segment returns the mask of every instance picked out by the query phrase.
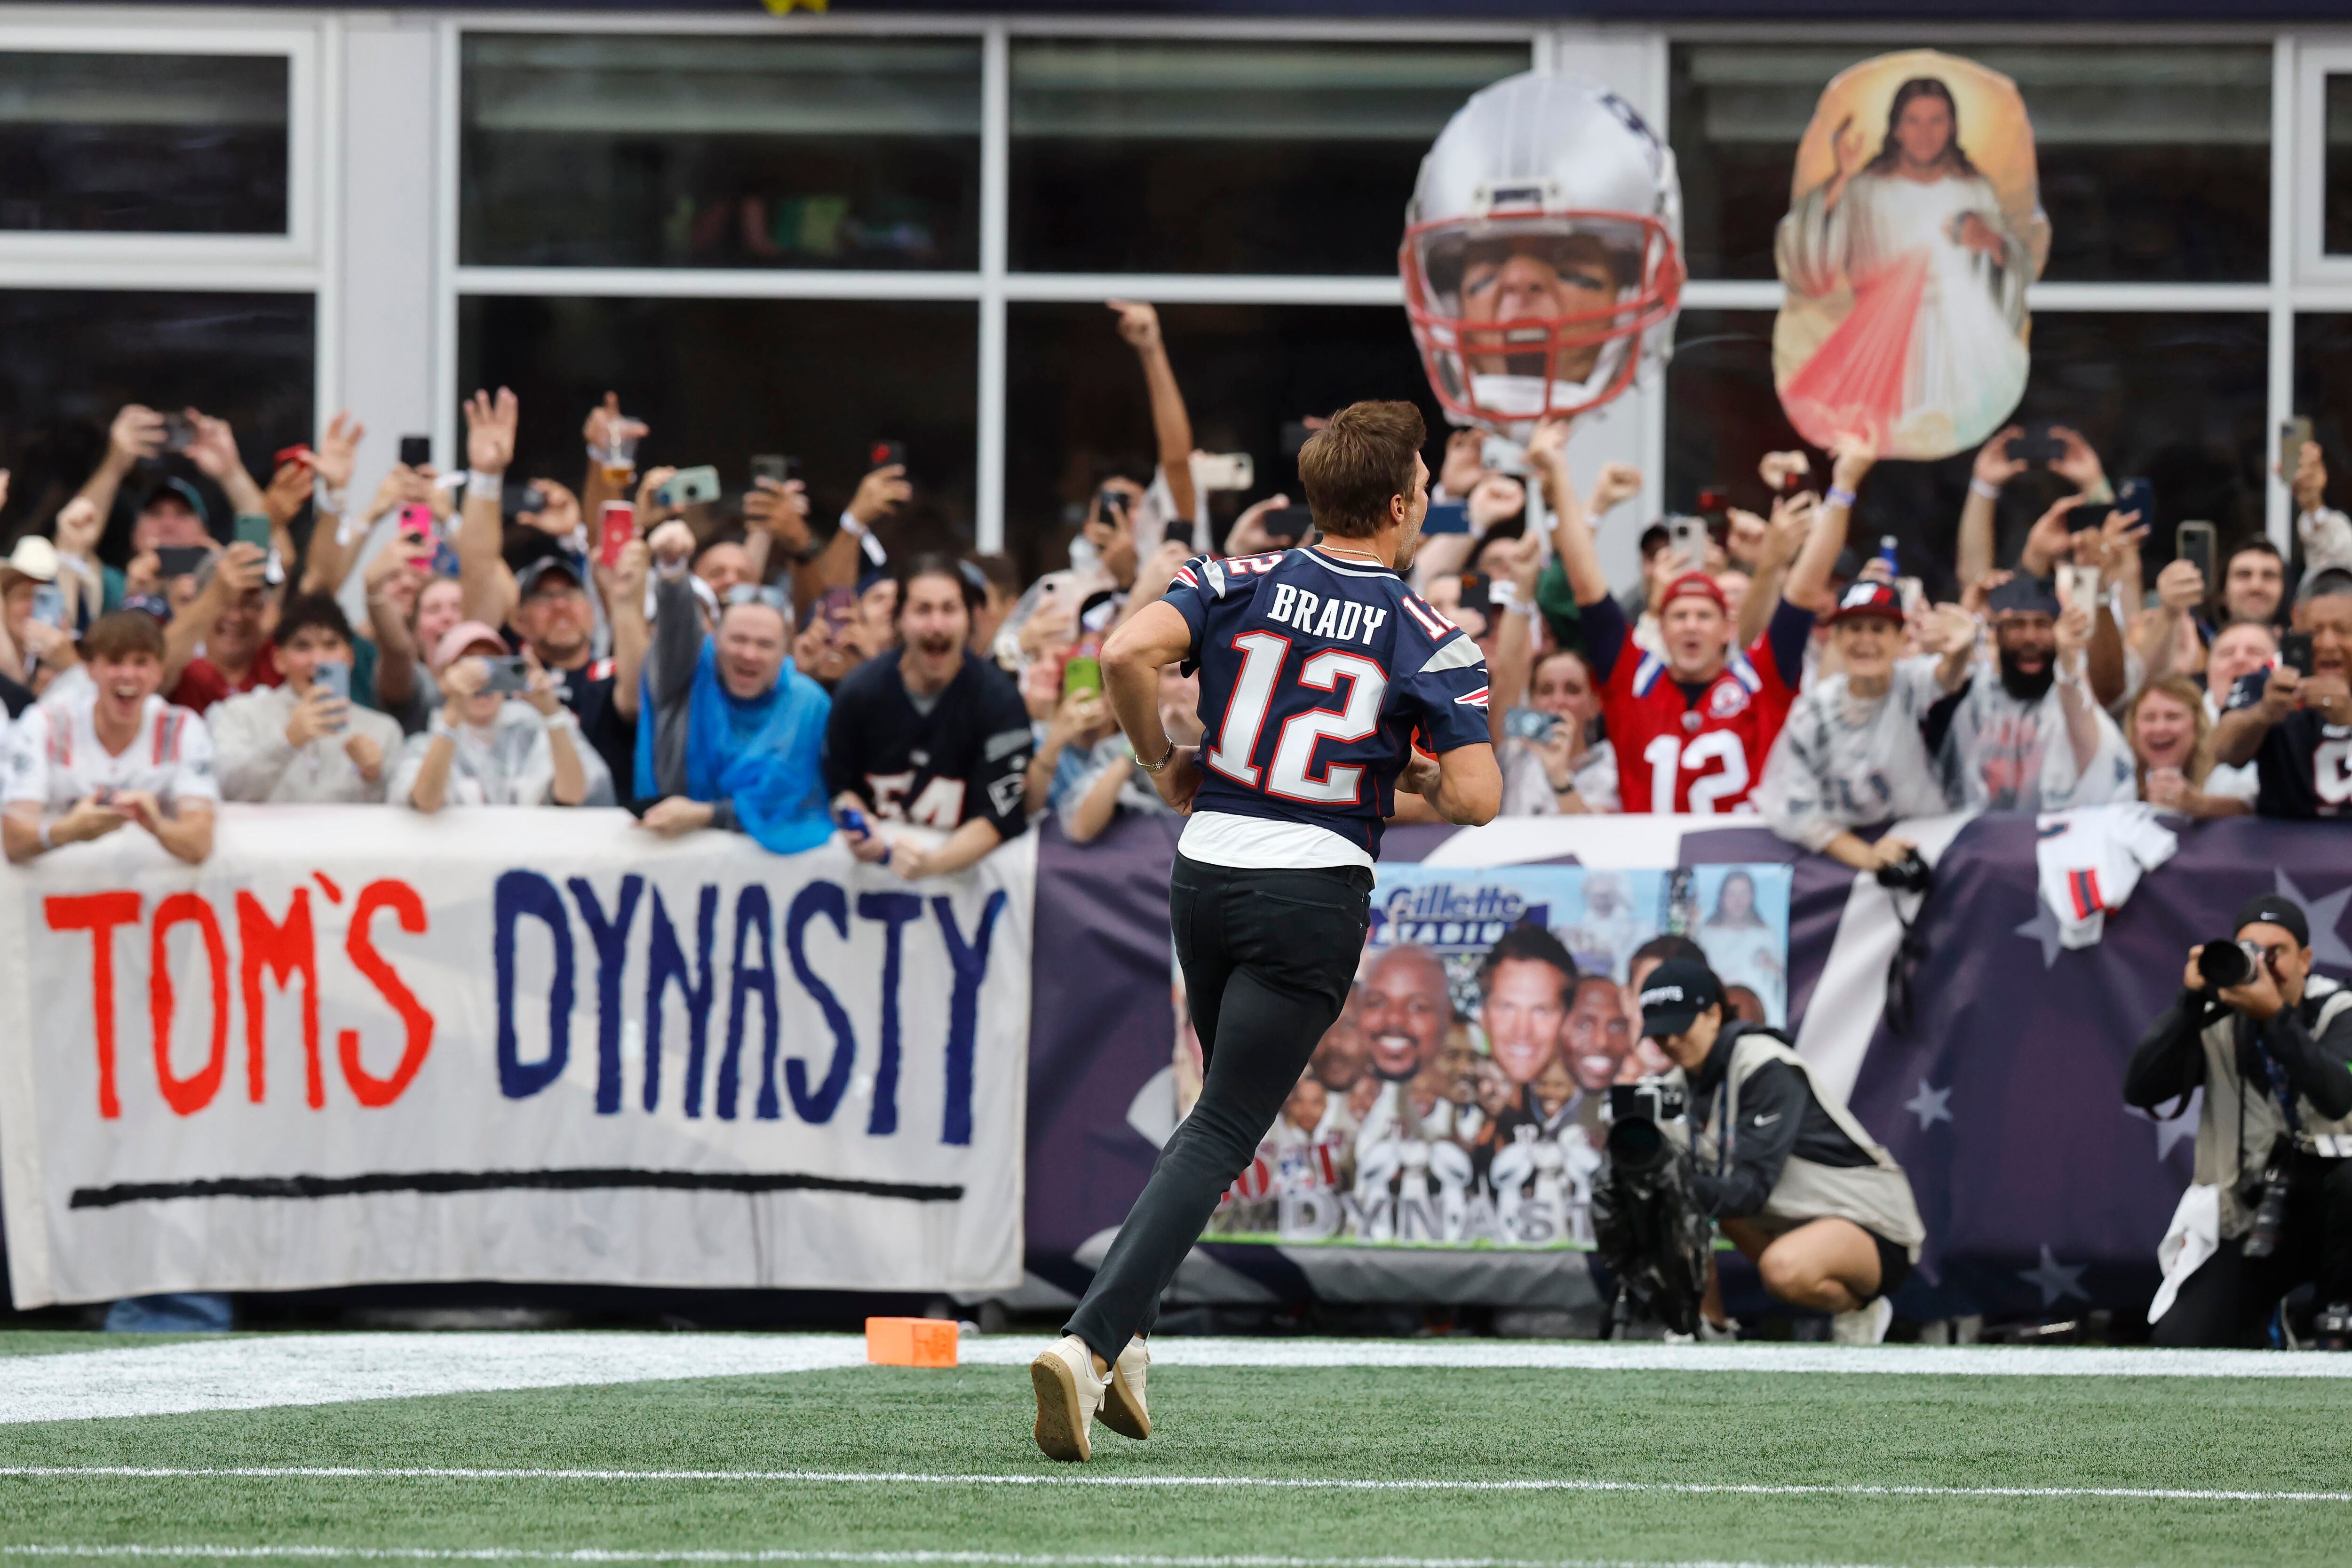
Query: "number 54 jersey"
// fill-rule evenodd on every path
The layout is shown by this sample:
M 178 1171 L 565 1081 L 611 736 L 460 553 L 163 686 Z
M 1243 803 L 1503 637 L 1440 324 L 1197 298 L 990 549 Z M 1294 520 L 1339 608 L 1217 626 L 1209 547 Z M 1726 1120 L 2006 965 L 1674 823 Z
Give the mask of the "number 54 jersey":
M 1394 783 L 1416 743 L 1435 753 L 1488 742 L 1488 671 L 1477 643 L 1408 588 L 1394 571 L 1302 548 L 1229 560 L 1196 556 L 1179 570 L 1165 596 L 1192 631 L 1186 668 L 1200 673 L 1201 783 L 1183 847 L 1189 855 L 1214 830 L 1210 818 L 1255 818 L 1266 853 L 1251 864 L 1371 864 L 1393 802 Z M 1339 837 L 1328 858 L 1293 858 L 1315 832 Z M 1227 847 L 1251 841 L 1247 825 L 1233 824 L 1214 837 Z

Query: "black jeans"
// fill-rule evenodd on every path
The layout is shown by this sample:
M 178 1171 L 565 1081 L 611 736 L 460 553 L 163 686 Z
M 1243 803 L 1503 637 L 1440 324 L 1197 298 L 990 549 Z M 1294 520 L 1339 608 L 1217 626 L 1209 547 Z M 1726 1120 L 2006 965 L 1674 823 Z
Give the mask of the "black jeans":
M 1178 856 L 1171 882 L 1171 932 L 1206 1069 L 1201 1098 L 1163 1147 L 1150 1176 L 1066 1328 L 1108 1361 L 1156 1321 L 1159 1300 L 1229 1187 L 1252 1159 L 1319 1042 L 1343 1008 L 1367 934 L 1372 875 L 1367 868 L 1235 869 L 1196 862 Z
M 2289 1204 L 2279 1244 L 2269 1258 L 2251 1260 L 2242 1255 L 2243 1238 L 2222 1240 L 2218 1251 L 2184 1281 L 2172 1306 L 2153 1328 L 2152 1342 L 2161 1347 L 2258 1348 L 2265 1344 L 2267 1321 L 2284 1295 L 2306 1281 L 2314 1282 L 2318 1305 L 2352 1302 L 2352 1161 L 2298 1153 L 2292 1157 Z

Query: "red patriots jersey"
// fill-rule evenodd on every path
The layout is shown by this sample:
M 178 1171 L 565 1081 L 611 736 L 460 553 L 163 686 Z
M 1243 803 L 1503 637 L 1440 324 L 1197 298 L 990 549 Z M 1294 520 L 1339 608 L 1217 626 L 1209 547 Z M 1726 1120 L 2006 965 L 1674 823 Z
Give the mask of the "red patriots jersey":
M 1622 811 L 1629 813 L 1720 814 L 1750 811 L 1749 797 L 1796 695 L 1793 685 L 1783 678 L 1781 657 L 1775 652 L 1776 633 L 1793 631 L 1801 664 L 1803 629 L 1810 627 L 1811 616 L 1784 605 L 1775 615 L 1803 618 L 1769 630 L 1743 653 L 1735 651 L 1716 679 L 1693 701 L 1662 658 L 1635 646 L 1620 613 L 1612 628 L 1596 625 L 1595 606 L 1584 607 L 1585 627 L 1596 648 L 1611 629 L 1617 635 L 1617 654 L 1601 682 L 1599 694 L 1617 763 Z

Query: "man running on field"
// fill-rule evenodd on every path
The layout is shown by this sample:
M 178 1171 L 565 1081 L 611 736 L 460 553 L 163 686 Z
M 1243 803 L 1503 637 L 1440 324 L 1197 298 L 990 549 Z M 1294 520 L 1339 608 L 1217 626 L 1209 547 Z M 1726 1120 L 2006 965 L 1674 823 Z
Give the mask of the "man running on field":
M 1109 700 L 1142 767 L 1168 804 L 1189 816 L 1171 879 L 1171 931 L 1206 1068 L 1202 1097 L 1174 1134 L 1061 1339 L 1033 1363 L 1038 1445 L 1057 1460 L 1088 1459 L 1093 1418 L 1130 1437 L 1148 1437 L 1145 1341 L 1162 1291 L 1266 1131 L 1343 1005 L 1366 937 L 1374 858 L 1398 788 L 1421 795 L 1449 822 L 1483 825 L 1498 810 L 1501 781 L 1489 740 L 1486 668 L 1475 643 L 1404 584 L 1428 501 L 1423 420 L 1412 404 L 1366 401 L 1339 411 L 1298 453 L 1298 472 L 1321 540 L 1312 547 L 1221 561 L 1205 555 L 1186 562 L 1165 595 L 1114 633 L 1101 654 Z M 1200 672 L 1202 746 L 1174 746 L 1158 716 L 1158 671 L 1177 661 Z

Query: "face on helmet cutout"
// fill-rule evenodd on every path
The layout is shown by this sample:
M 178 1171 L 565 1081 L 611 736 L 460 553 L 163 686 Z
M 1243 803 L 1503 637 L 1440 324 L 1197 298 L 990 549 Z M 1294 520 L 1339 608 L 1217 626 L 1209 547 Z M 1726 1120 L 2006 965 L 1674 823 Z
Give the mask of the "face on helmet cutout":
M 1645 356 L 1664 357 L 1684 275 L 1678 247 L 1680 194 L 1672 156 L 1633 108 L 1603 86 L 1580 79 L 1528 73 L 1482 89 L 1452 118 L 1423 160 L 1399 257 L 1406 309 L 1433 391 L 1452 418 L 1523 439 L 1541 418 L 1571 416 L 1607 403 L 1631 384 Z
M 1661 223 L 1621 214 L 1534 214 L 1423 224 L 1408 233 L 1403 252 L 1407 308 L 1433 389 L 1450 414 L 1496 429 L 1581 413 L 1616 397 L 1633 379 L 1642 334 L 1673 318 L 1682 277 L 1671 237 Z

